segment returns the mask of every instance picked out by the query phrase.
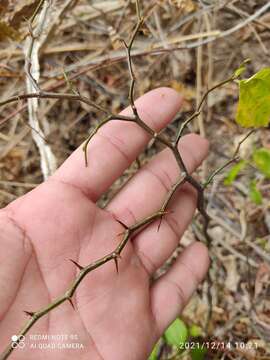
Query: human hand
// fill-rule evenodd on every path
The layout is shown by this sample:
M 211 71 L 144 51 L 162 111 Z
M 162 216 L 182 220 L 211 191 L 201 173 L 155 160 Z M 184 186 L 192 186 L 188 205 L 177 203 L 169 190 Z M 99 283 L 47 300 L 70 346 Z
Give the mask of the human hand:
M 1 234 L 0 239 L 0 354 L 13 335 L 26 321 L 23 310 L 32 311 L 38 310 L 66 291 L 79 269 L 66 259 L 73 259 L 81 265 L 86 265 L 112 251 L 120 241 L 119 233 L 124 229 L 116 219 L 129 226 L 159 209 L 169 189 L 176 180 L 179 171 L 172 155 L 166 148 L 137 173 L 112 200 L 104 211 L 96 206 L 96 201 L 136 158 L 149 140 L 149 136 L 135 124 L 118 121 L 113 121 L 103 126 L 90 142 L 88 149 L 89 166 L 85 167 L 81 147 L 73 153 L 52 177 L 32 191 L 0 211 Z M 150 277 L 168 258 L 175 249 L 181 236 L 190 222 L 196 206 L 196 191 L 186 183 L 175 195 L 169 206 L 171 212 L 163 218 L 161 227 L 157 233 L 157 221 L 151 224 L 133 238 L 124 248 L 117 275 L 114 262 L 109 262 L 87 275 L 78 288 L 74 296 L 75 311 L 67 301 L 39 320 L 28 334 L 76 334 L 84 349 L 41 350 L 29 348 L 26 338 L 26 346 L 13 352 L 10 358 L 19 360 L 46 359 L 84 359 L 137 360 L 146 359 L 155 343 L 170 323 L 178 316 L 207 271 L 209 262 L 207 248 L 201 243 L 196 242 L 186 248 L 168 272 L 154 283 L 150 283 Z M 181 104 L 181 98 L 173 89 L 161 88 L 148 93 L 136 102 L 140 116 L 149 126 L 158 131 L 167 125 L 178 111 Z M 189 170 L 193 171 L 207 155 L 207 141 L 196 135 L 187 135 L 180 142 L 181 153 Z M 131 110 L 125 110 L 126 115 Z

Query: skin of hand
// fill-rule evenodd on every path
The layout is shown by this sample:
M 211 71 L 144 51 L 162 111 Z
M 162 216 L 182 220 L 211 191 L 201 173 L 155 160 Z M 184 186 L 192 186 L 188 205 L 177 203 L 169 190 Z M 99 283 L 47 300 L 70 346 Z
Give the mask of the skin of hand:
M 123 227 L 115 219 L 130 225 L 159 209 L 171 185 L 176 181 L 179 170 L 171 153 L 166 149 L 158 154 L 134 176 L 112 200 L 105 210 L 95 206 L 98 199 L 135 159 L 149 141 L 149 137 L 137 124 L 120 121 L 112 121 L 101 128 L 89 144 L 88 151 L 89 166 L 85 168 L 82 148 L 77 149 L 50 178 L 32 191 L 13 202 L 0 212 L 0 351 L 2 352 L 12 336 L 21 329 L 27 318 L 23 311 L 35 311 L 65 292 L 79 270 L 67 259 L 72 259 L 84 266 L 112 251 L 118 245 Z M 158 220 L 147 227 L 133 238 L 122 251 L 118 275 L 114 263 L 110 262 L 88 274 L 79 286 L 73 298 L 75 311 L 67 301 L 39 320 L 26 336 L 26 346 L 13 352 L 9 358 L 16 360 L 62 359 L 121 360 L 146 360 L 156 342 L 172 321 L 178 316 L 207 271 L 209 265 L 208 250 L 202 243 L 196 242 L 187 247 L 166 274 L 154 282 L 150 282 L 151 275 L 165 262 L 175 249 L 181 236 L 190 222 L 196 207 L 196 191 L 186 183 L 175 195 L 169 206 L 171 212 L 163 218 L 161 226 L 157 232 Z M 135 102 L 139 113 L 146 123 L 158 132 L 167 125 L 180 109 L 182 97 L 170 88 L 159 88 L 146 94 Z M 207 155 L 209 143 L 197 135 L 193 134 L 184 137 L 179 144 L 182 155 L 189 171 L 194 171 Z M 63 342 L 83 344 L 83 349 L 30 349 L 30 343 L 42 343 L 29 340 L 31 334 L 44 334 L 51 336 L 62 334 L 70 336 L 75 335 L 76 339 Z M 131 114 L 131 109 L 126 109 L 122 114 Z M 43 343 L 54 343 L 52 339 Z

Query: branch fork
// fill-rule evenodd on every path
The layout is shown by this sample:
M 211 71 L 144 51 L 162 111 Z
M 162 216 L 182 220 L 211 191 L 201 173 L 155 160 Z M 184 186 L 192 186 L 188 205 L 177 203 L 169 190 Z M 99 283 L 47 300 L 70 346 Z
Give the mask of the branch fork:
M 208 245 L 212 242 L 208 233 L 208 229 L 210 218 L 206 211 L 205 205 L 204 192 L 207 187 L 216 175 L 233 162 L 237 160 L 240 146 L 247 137 L 251 135 L 254 130 L 247 134 L 244 139 L 240 142 L 232 158 L 219 168 L 212 173 L 204 184 L 200 184 L 197 180 L 190 175 L 186 167 L 179 150 L 178 145 L 185 129 L 190 122 L 200 115 L 201 111 L 209 93 L 221 86 L 236 79 L 234 75 L 207 90 L 194 113 L 180 125 L 174 140 L 170 141 L 165 138 L 162 134 L 150 128 L 140 117 L 136 108 L 134 98 L 134 92 L 136 81 L 133 69 L 131 54 L 132 46 L 144 20 L 140 12 L 139 0 L 136 0 L 137 19 L 137 23 L 130 39 L 128 43 L 124 42 L 127 53 L 127 60 L 130 77 L 129 100 L 133 115 L 131 116 L 126 116 L 114 114 L 87 98 L 82 96 L 78 93 L 66 93 L 62 94 L 49 92 L 30 93 L 17 95 L 0 102 L 1 106 L 14 102 L 32 98 L 47 98 L 66 99 L 85 103 L 104 113 L 105 117 L 88 137 L 85 142 L 82 148 L 84 154 L 86 166 L 88 165 L 87 149 L 90 142 L 93 137 L 101 127 L 110 121 L 118 120 L 134 122 L 150 135 L 151 139 L 161 143 L 171 150 L 179 169 L 179 174 L 178 178 L 167 194 L 162 205 L 159 210 L 130 226 L 126 225 L 118 219 L 115 220 L 125 229 L 121 234 L 122 238 L 115 250 L 86 266 L 82 266 L 74 260 L 69 259 L 79 270 L 77 275 L 64 294 L 56 299 L 51 303 L 35 312 L 28 311 L 24 311 L 27 316 L 30 317 L 20 331 L 18 337 L 26 334 L 34 325 L 38 320 L 63 303 L 68 301 L 75 310 L 72 298 L 79 285 L 88 274 L 109 261 L 113 261 L 115 265 L 117 274 L 119 271 L 119 262 L 123 250 L 128 242 L 134 234 L 155 221 L 160 220 L 157 229 L 159 230 L 164 216 L 172 213 L 168 208 L 170 201 L 176 192 L 184 183 L 188 183 L 195 188 L 198 194 L 197 208 L 204 220 L 203 231 L 204 236 Z M 5 350 L 0 356 L 0 360 L 6 360 L 14 349 L 12 340 Z

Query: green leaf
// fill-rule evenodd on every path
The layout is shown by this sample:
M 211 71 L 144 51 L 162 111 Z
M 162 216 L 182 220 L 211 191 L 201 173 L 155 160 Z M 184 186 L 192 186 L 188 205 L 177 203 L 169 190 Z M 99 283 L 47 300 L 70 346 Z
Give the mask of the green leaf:
M 260 191 L 257 187 L 256 185 L 256 181 L 254 180 L 250 182 L 249 189 L 249 196 L 252 201 L 257 205 L 261 205 L 262 203 L 262 195 Z
M 189 334 L 190 336 L 195 338 L 196 337 L 200 337 L 202 334 L 202 328 L 199 326 L 195 324 L 192 324 L 189 328 Z
M 207 349 L 205 347 L 199 346 L 197 346 L 191 349 L 191 356 L 192 360 L 204 360 L 205 358 L 206 352 L 207 354 Z
M 256 128 L 269 126 L 270 118 L 270 68 L 264 68 L 258 72 L 248 79 L 238 81 L 239 85 L 239 102 L 237 110 L 236 118 L 236 122 L 240 125 L 244 127 L 256 127 Z
M 158 342 L 153 349 L 151 353 L 149 358 L 147 359 L 150 360 L 157 360 L 158 358 Z
M 185 343 L 188 337 L 188 330 L 184 322 L 178 318 L 167 328 L 167 329 L 164 334 L 166 341 L 169 345 L 175 346 L 179 346 L 181 343 Z
M 270 178 L 270 150 L 266 148 L 260 148 L 253 153 L 253 160 L 257 168 L 268 178 Z
M 20 39 L 20 35 L 18 31 L 14 28 L 8 24 L 2 21 L 0 21 L 0 41 L 7 39 L 5 38 L 10 38 L 10 39 L 19 41 Z
M 247 162 L 244 160 L 240 160 L 238 163 L 231 168 L 226 177 L 224 180 L 224 185 L 231 185 L 236 178 L 242 169 L 243 170 L 245 167 Z
M 248 59 L 245 59 L 242 64 L 237 68 L 239 69 L 236 69 L 233 75 L 234 79 L 238 78 L 246 69 L 246 63 L 250 62 L 252 60 Z

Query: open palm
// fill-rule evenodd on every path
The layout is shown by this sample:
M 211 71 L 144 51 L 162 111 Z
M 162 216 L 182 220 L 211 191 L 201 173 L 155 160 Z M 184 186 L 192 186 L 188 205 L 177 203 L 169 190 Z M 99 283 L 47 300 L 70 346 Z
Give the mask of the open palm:
M 72 259 L 84 266 L 112 251 L 120 241 L 123 228 L 116 218 L 126 225 L 130 225 L 159 209 L 171 185 L 176 181 L 178 170 L 172 155 L 165 149 L 136 174 L 114 198 L 104 211 L 96 206 L 96 201 L 133 161 L 149 141 L 148 135 L 135 124 L 113 121 L 101 128 L 89 145 L 89 167 L 85 167 L 81 148 L 75 151 L 51 178 L 26 195 L 12 203 L 0 212 L 1 235 L 0 240 L 0 351 L 3 351 L 10 339 L 24 324 L 26 317 L 23 311 L 35 311 L 65 292 L 79 270 L 67 259 Z M 131 240 L 124 249 L 119 264 L 119 274 L 116 273 L 114 263 L 110 262 L 90 273 L 79 286 L 73 298 L 76 310 L 66 302 L 39 320 L 26 336 L 26 346 L 13 352 L 10 358 L 23 360 L 42 359 L 86 359 L 135 360 L 146 359 L 155 343 L 168 325 L 176 318 L 205 274 L 208 266 L 207 249 L 200 243 L 194 243 L 185 250 L 167 274 L 154 283 L 150 282 L 151 275 L 165 262 L 175 249 L 183 232 L 192 218 L 196 202 L 196 192 L 186 184 L 175 196 L 168 207 L 173 211 L 164 217 L 159 232 L 155 221 Z M 136 102 L 140 116 L 147 124 L 158 131 L 169 123 L 179 109 L 182 98 L 171 89 L 162 88 L 150 92 Z M 189 170 L 194 170 L 207 155 L 207 142 L 196 135 L 188 135 L 180 142 L 181 152 Z M 68 336 L 64 343 L 78 343 L 84 346 L 79 349 L 32 349 L 29 344 L 43 342 L 30 337 L 32 333 L 52 336 L 42 343 L 60 343 L 52 338 L 61 334 Z

